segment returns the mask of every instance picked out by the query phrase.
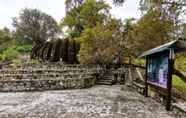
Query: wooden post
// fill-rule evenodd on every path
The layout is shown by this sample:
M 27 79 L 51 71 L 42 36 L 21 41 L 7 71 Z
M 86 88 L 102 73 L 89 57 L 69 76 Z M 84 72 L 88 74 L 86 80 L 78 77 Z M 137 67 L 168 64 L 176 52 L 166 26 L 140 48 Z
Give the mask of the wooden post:
M 166 110 L 170 111 L 171 107 L 171 103 L 172 97 L 171 97 L 172 83 L 172 77 L 174 66 L 174 59 L 173 54 L 174 56 L 172 49 L 170 52 L 168 66 L 169 67 L 168 70 L 168 74 L 167 89 L 167 97 L 166 106 Z
M 147 84 L 148 76 L 148 58 L 146 56 L 146 66 L 145 79 L 145 97 L 148 97 L 148 82 Z

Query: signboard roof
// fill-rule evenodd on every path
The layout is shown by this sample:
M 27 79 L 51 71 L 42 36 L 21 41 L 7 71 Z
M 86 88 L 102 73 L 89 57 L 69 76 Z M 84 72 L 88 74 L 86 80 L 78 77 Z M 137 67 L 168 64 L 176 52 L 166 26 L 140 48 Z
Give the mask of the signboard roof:
M 175 52 L 181 52 L 186 51 L 186 41 L 181 39 L 177 39 L 179 40 L 175 40 L 170 42 L 157 47 L 150 50 L 146 51 L 139 56 L 139 58 L 142 58 L 153 54 L 165 51 L 165 50 L 174 49 Z

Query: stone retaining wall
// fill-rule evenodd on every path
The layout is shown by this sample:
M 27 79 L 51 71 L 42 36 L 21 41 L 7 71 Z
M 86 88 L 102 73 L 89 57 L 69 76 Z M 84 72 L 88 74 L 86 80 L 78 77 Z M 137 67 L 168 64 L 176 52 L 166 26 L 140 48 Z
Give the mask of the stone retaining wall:
M 96 84 L 96 76 L 97 70 L 99 73 L 99 66 L 95 65 L 90 66 L 88 65 L 72 65 L 60 63 L 43 63 L 41 64 L 23 64 L 16 66 L 18 67 L 10 68 L 12 67 L 2 68 L 0 71 L 0 92 L 15 92 L 20 91 L 18 92 L 25 91 L 34 91 L 53 90 L 76 89 L 77 89 L 90 87 Z
M 92 77 L 86 77 L 88 78 L 74 79 L 60 79 L 42 80 L 16 80 L 4 81 L 0 81 L 0 92 L 14 92 L 31 91 L 36 91 L 53 90 L 71 89 L 78 89 L 92 87 L 94 84 L 95 86 L 95 81 L 96 79 Z

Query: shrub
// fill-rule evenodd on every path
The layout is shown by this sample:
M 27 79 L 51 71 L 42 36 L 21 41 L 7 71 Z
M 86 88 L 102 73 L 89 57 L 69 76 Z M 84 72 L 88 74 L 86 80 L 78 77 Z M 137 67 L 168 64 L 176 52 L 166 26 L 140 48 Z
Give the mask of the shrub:
M 8 60 L 12 60 L 18 57 L 19 53 L 16 49 L 16 48 L 17 47 L 13 46 L 11 47 L 10 47 L 6 50 L 2 52 L 1 57 L 3 61 Z
M 17 46 L 16 49 L 18 52 L 23 53 L 27 53 L 31 52 L 32 48 L 32 45 L 23 45 L 21 46 Z

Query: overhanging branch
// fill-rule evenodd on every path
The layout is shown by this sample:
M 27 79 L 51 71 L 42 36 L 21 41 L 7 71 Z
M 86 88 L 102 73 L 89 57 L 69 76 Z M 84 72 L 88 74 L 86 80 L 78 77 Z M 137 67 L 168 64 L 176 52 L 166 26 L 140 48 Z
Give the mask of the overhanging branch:
M 173 72 L 173 74 L 179 77 L 180 77 L 181 80 L 186 83 L 186 77 L 183 73 L 178 70 L 174 69 Z

